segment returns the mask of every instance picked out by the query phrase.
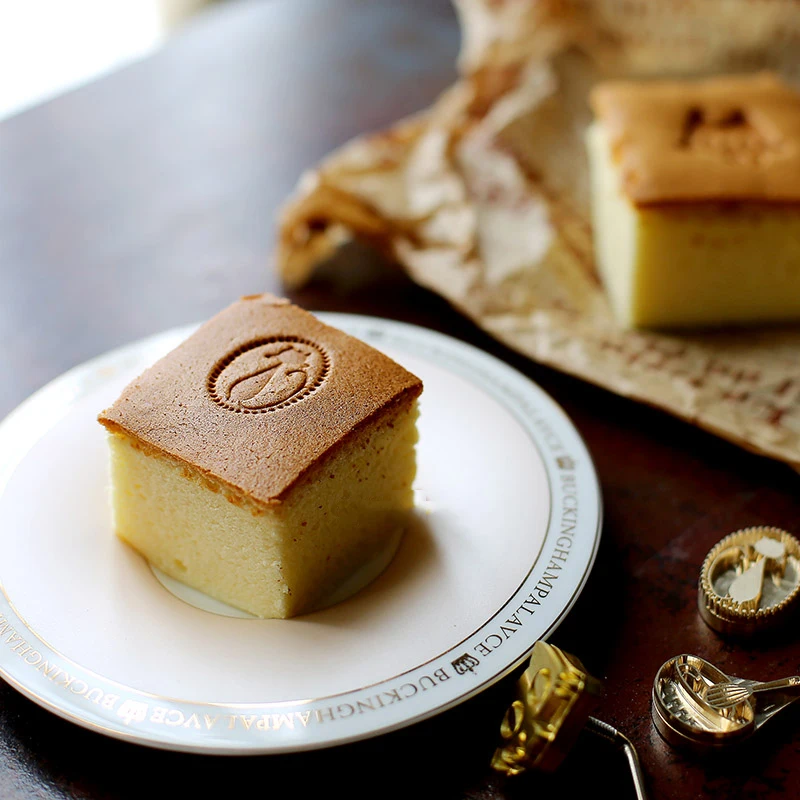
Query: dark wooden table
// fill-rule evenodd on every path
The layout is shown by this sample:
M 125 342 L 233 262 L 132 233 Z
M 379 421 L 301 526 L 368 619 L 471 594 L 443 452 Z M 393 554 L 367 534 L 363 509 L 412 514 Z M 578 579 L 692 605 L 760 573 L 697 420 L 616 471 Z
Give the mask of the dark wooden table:
M 205 14 L 153 57 L 0 124 L 0 418 L 47 381 L 85 359 L 148 334 L 208 317 L 244 293 L 284 292 L 270 266 L 275 212 L 303 169 L 349 138 L 424 107 L 453 80 L 459 33 L 453 10 L 446 0 L 276 0 L 222 5 Z M 446 305 L 396 272 L 366 260 L 343 281 L 333 270 L 292 298 L 309 309 L 353 311 L 406 320 L 462 338 L 504 358 L 534 379 L 568 411 L 594 456 L 604 495 L 605 523 L 598 560 L 583 595 L 550 641 L 579 656 L 606 687 L 597 715 L 630 736 L 639 751 L 652 798 L 800 798 L 800 709 L 791 711 L 735 754 L 703 759 L 677 752 L 662 742 L 650 719 L 650 691 L 656 670 L 668 657 L 685 652 L 702 655 L 730 673 L 769 680 L 799 671 L 800 643 L 796 627 L 756 646 L 724 641 L 707 628 L 696 611 L 696 580 L 704 554 L 724 533 L 762 523 L 799 530 L 800 478 L 783 466 L 755 457 L 688 425 L 527 361 L 499 346 Z M 159 751 L 120 742 L 63 721 L 29 701 L 0 680 L 0 799 L 273 796 L 491 798 L 633 796 L 621 754 L 583 733 L 558 773 L 506 781 L 490 771 L 488 758 L 514 680 L 511 676 L 480 695 L 430 720 L 372 740 L 310 753 L 263 757 L 205 757 Z

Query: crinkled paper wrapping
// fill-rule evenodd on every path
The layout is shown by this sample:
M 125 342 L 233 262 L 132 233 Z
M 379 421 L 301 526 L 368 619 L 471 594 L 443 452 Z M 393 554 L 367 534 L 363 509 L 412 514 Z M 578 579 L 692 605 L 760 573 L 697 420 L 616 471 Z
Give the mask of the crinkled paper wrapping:
M 297 287 L 311 278 L 315 266 L 352 238 L 369 242 L 402 265 L 414 281 L 440 294 L 498 340 L 538 361 L 672 413 L 748 449 L 800 468 L 800 326 L 670 335 L 622 330 L 613 320 L 594 269 L 583 134 L 590 117 L 586 94 L 597 79 L 622 76 L 694 75 L 771 68 L 797 81 L 800 56 L 800 3 L 789 0 L 455 0 L 463 31 L 458 81 L 427 110 L 380 133 L 353 140 L 305 176 L 281 213 L 277 265 L 286 287 Z

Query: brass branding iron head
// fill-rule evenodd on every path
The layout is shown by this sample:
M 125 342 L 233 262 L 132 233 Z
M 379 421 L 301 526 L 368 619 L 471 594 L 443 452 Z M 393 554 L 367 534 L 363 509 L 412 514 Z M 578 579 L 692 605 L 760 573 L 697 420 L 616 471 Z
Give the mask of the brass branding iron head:
M 491 767 L 504 775 L 515 776 L 529 770 L 551 772 L 559 766 L 582 730 L 597 734 L 624 750 L 631 771 L 637 796 L 641 800 L 645 798 L 644 780 L 635 749 L 629 740 L 612 726 L 589 715 L 599 701 L 602 688 L 600 682 L 590 675 L 578 659 L 543 641 L 538 641 L 534 646 L 529 663 L 516 684 L 516 697 L 503 718 L 500 730 L 500 742 L 493 755 Z
M 514 775 L 529 769 L 552 771 L 556 769 L 572 746 L 598 701 L 601 693 L 601 684 L 589 674 L 578 659 L 542 641 L 538 641 L 534 646 L 528 667 L 517 682 L 517 696 L 508 710 L 501 725 L 502 745 L 496 749 L 491 766 L 499 772 Z

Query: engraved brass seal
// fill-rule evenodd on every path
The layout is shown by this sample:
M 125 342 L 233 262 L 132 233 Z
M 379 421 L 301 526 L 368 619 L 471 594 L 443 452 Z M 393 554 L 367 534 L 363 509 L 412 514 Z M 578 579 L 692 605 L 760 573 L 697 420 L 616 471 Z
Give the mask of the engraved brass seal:
M 330 367 L 329 358 L 319 346 L 305 339 L 290 337 L 275 338 L 253 342 L 239 348 L 217 363 L 208 378 L 208 389 L 213 401 L 226 409 L 243 413 L 257 413 L 274 411 L 300 401 L 311 394 L 324 382 Z
M 758 526 L 740 530 L 726 536 L 711 549 L 702 565 L 698 589 L 698 604 L 701 616 L 710 627 L 723 634 L 753 635 L 768 631 L 786 622 L 800 607 L 800 542 L 786 530 L 765 526 Z
M 507 712 L 501 726 L 501 742 L 494 754 L 491 765 L 496 771 L 509 775 L 516 775 L 528 769 L 553 770 L 558 766 L 574 742 L 601 694 L 601 684 L 588 673 L 578 659 L 543 641 L 537 641 L 534 646 L 529 664 L 517 683 L 517 697 Z
M 698 752 L 729 747 L 751 736 L 776 715 L 800 699 L 800 675 L 764 682 L 728 675 L 701 657 L 690 654 L 682 654 L 666 661 L 657 672 L 651 695 L 651 710 L 654 723 L 659 733 L 667 742 L 676 747 L 685 747 Z

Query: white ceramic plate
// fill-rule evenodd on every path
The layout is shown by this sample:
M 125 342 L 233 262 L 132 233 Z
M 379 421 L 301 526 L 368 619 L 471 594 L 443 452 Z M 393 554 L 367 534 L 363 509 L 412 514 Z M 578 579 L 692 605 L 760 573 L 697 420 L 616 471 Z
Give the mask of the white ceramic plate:
M 87 728 L 151 746 L 193 752 L 246 754 L 300 751 L 362 739 L 419 721 L 469 698 L 520 665 L 536 641 L 548 637 L 575 602 L 592 568 L 600 537 L 601 498 L 590 454 L 564 412 L 529 379 L 485 352 L 435 332 L 385 320 L 341 314 L 318 315 L 381 350 L 421 377 L 425 386 L 420 408 L 416 522 L 388 569 L 353 598 L 323 611 L 287 621 L 232 618 L 196 608 L 164 588 L 144 560 L 111 533 L 105 434 L 95 418 L 135 376 L 189 335 L 194 328 L 177 329 L 127 346 L 73 369 L 31 397 L 0 424 L 0 675 L 33 701 Z

